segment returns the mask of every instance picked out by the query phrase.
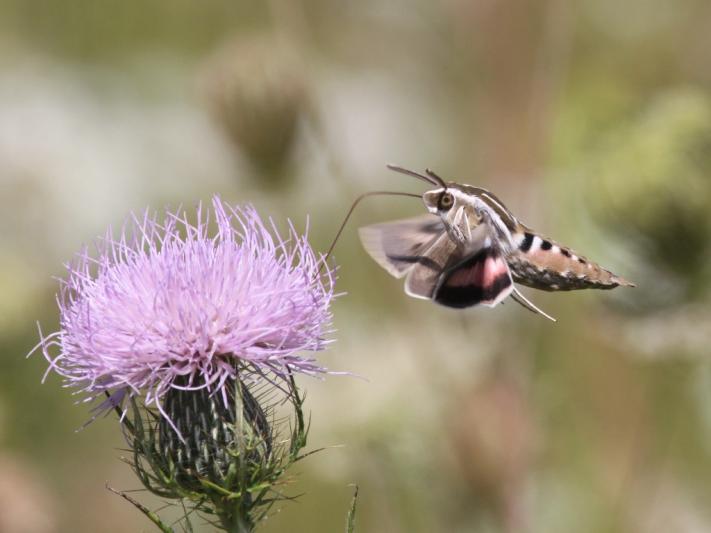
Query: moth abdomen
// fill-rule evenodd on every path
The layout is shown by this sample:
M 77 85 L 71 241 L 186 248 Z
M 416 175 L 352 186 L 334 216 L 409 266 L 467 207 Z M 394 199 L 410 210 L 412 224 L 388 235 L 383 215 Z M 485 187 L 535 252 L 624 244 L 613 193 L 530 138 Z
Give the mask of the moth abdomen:
M 633 284 L 566 247 L 561 245 L 550 239 L 540 236 L 527 228 L 523 228 L 514 241 L 518 247 L 510 253 L 507 259 L 513 277 L 516 282 L 536 289 L 552 291 L 586 289 L 586 288 L 611 289 L 618 286 L 635 286 Z

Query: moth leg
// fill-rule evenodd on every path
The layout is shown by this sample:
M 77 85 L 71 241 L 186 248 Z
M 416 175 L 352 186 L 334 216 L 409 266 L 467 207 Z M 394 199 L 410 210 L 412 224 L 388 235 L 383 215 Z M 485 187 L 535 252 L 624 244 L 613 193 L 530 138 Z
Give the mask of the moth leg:
M 471 224 L 465 208 L 462 208 L 458 214 L 460 215 L 460 219 L 458 222 L 460 229 L 464 234 L 465 239 L 468 243 L 472 242 L 473 237 Z
M 502 230 L 499 224 L 494 221 L 489 213 L 483 210 L 479 214 L 479 215 L 483 223 L 487 224 L 490 228 L 497 241 L 498 241 L 496 245 L 500 248 L 509 248 L 505 245 L 510 241 L 510 235 L 506 235 Z
M 539 314 L 552 321 L 557 323 L 557 320 L 551 316 L 546 313 L 536 306 L 529 300 L 515 287 L 514 287 L 511 295 L 514 300 L 525 308 L 534 313 Z
M 451 238 L 460 245 L 466 245 L 471 239 L 471 230 L 470 230 L 464 207 L 460 207 L 455 214 L 452 222 L 447 228 Z

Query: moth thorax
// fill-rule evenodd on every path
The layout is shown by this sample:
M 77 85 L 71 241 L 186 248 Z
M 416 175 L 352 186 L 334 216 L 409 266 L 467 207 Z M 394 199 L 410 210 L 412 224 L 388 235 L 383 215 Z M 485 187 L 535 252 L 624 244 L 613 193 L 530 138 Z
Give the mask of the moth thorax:
M 193 390 L 172 389 L 165 395 L 164 408 L 170 420 L 160 417 L 158 436 L 158 448 L 173 465 L 178 483 L 185 488 L 194 485 L 196 490 L 200 488 L 200 478 L 206 478 L 215 483 L 220 483 L 229 477 L 237 464 L 242 468 L 249 464 L 260 465 L 271 456 L 273 439 L 268 417 L 250 390 L 249 386 L 237 380 L 232 380 L 224 390 L 229 390 L 226 401 L 222 395 L 212 394 L 207 389 Z

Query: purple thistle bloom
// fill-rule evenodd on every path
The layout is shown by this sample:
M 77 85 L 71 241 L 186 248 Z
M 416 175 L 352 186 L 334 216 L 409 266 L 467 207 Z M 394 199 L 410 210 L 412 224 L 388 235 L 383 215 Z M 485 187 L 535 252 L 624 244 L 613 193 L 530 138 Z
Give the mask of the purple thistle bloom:
M 269 230 L 253 207 L 231 207 L 215 197 L 210 211 L 198 207 L 196 224 L 189 223 L 185 210 L 167 211 L 161 223 L 147 212 L 142 217 L 132 216 L 117 240 L 110 232 L 98 242 L 98 257 L 92 258 L 85 248 L 70 266 L 57 299 L 60 311 L 60 330 L 41 339 L 40 346 L 52 369 L 65 378 L 66 386 L 76 387 L 90 401 L 109 394 L 98 410 L 114 407 L 126 397 L 145 395 L 145 404 L 157 406 L 162 412 L 161 400 L 169 390 L 206 390 L 226 396 L 224 388 L 235 381 L 239 367 L 249 366 L 252 372 L 285 378 L 290 371 L 314 374 L 326 371 L 303 352 L 321 351 L 328 342 L 324 337 L 332 331 L 330 306 L 333 296 L 334 274 L 312 250 L 305 235 L 299 235 L 290 222 L 288 239 L 282 239 L 271 221 Z M 209 231 L 213 214 L 216 232 Z

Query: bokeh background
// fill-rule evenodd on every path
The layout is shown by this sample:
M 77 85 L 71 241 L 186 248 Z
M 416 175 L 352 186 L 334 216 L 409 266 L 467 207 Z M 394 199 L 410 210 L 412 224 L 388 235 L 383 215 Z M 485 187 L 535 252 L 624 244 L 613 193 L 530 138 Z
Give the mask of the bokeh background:
M 560 320 L 554 325 L 513 304 L 456 312 L 405 297 L 401 285 L 372 262 L 357 243 L 356 226 L 421 213 L 422 205 L 407 198 L 373 198 L 359 208 L 336 250 L 342 296 L 334 305 L 338 341 L 319 357 L 327 367 L 363 376 L 301 380 L 312 417 L 311 446 L 328 448 L 296 466 L 291 494 L 304 493 L 296 502 L 282 504 L 262 532 L 342 532 L 354 485 L 359 484 L 357 532 L 711 532 L 711 311 L 709 307 L 711 226 L 711 4 L 706 0 L 514 0 L 210 1 L 0 0 L 0 533 L 152 531 L 151 526 L 133 507 L 103 488 L 140 489 L 128 466 L 119 461 L 123 440 L 111 416 L 75 433 L 89 415 L 54 375 L 39 384 L 47 364 L 39 353 L 24 359 L 38 339 L 37 320 L 45 332 L 57 329 L 56 280 L 75 251 L 134 210 L 194 204 L 217 193 L 230 202 L 253 202 L 263 215 L 310 225 L 313 244 L 324 251 L 354 196 L 373 188 L 422 192 L 422 184 L 385 170 L 388 161 L 489 188 L 530 225 L 638 283 L 636 290 L 527 295 Z M 162 503 L 138 491 L 134 496 L 157 509 Z

